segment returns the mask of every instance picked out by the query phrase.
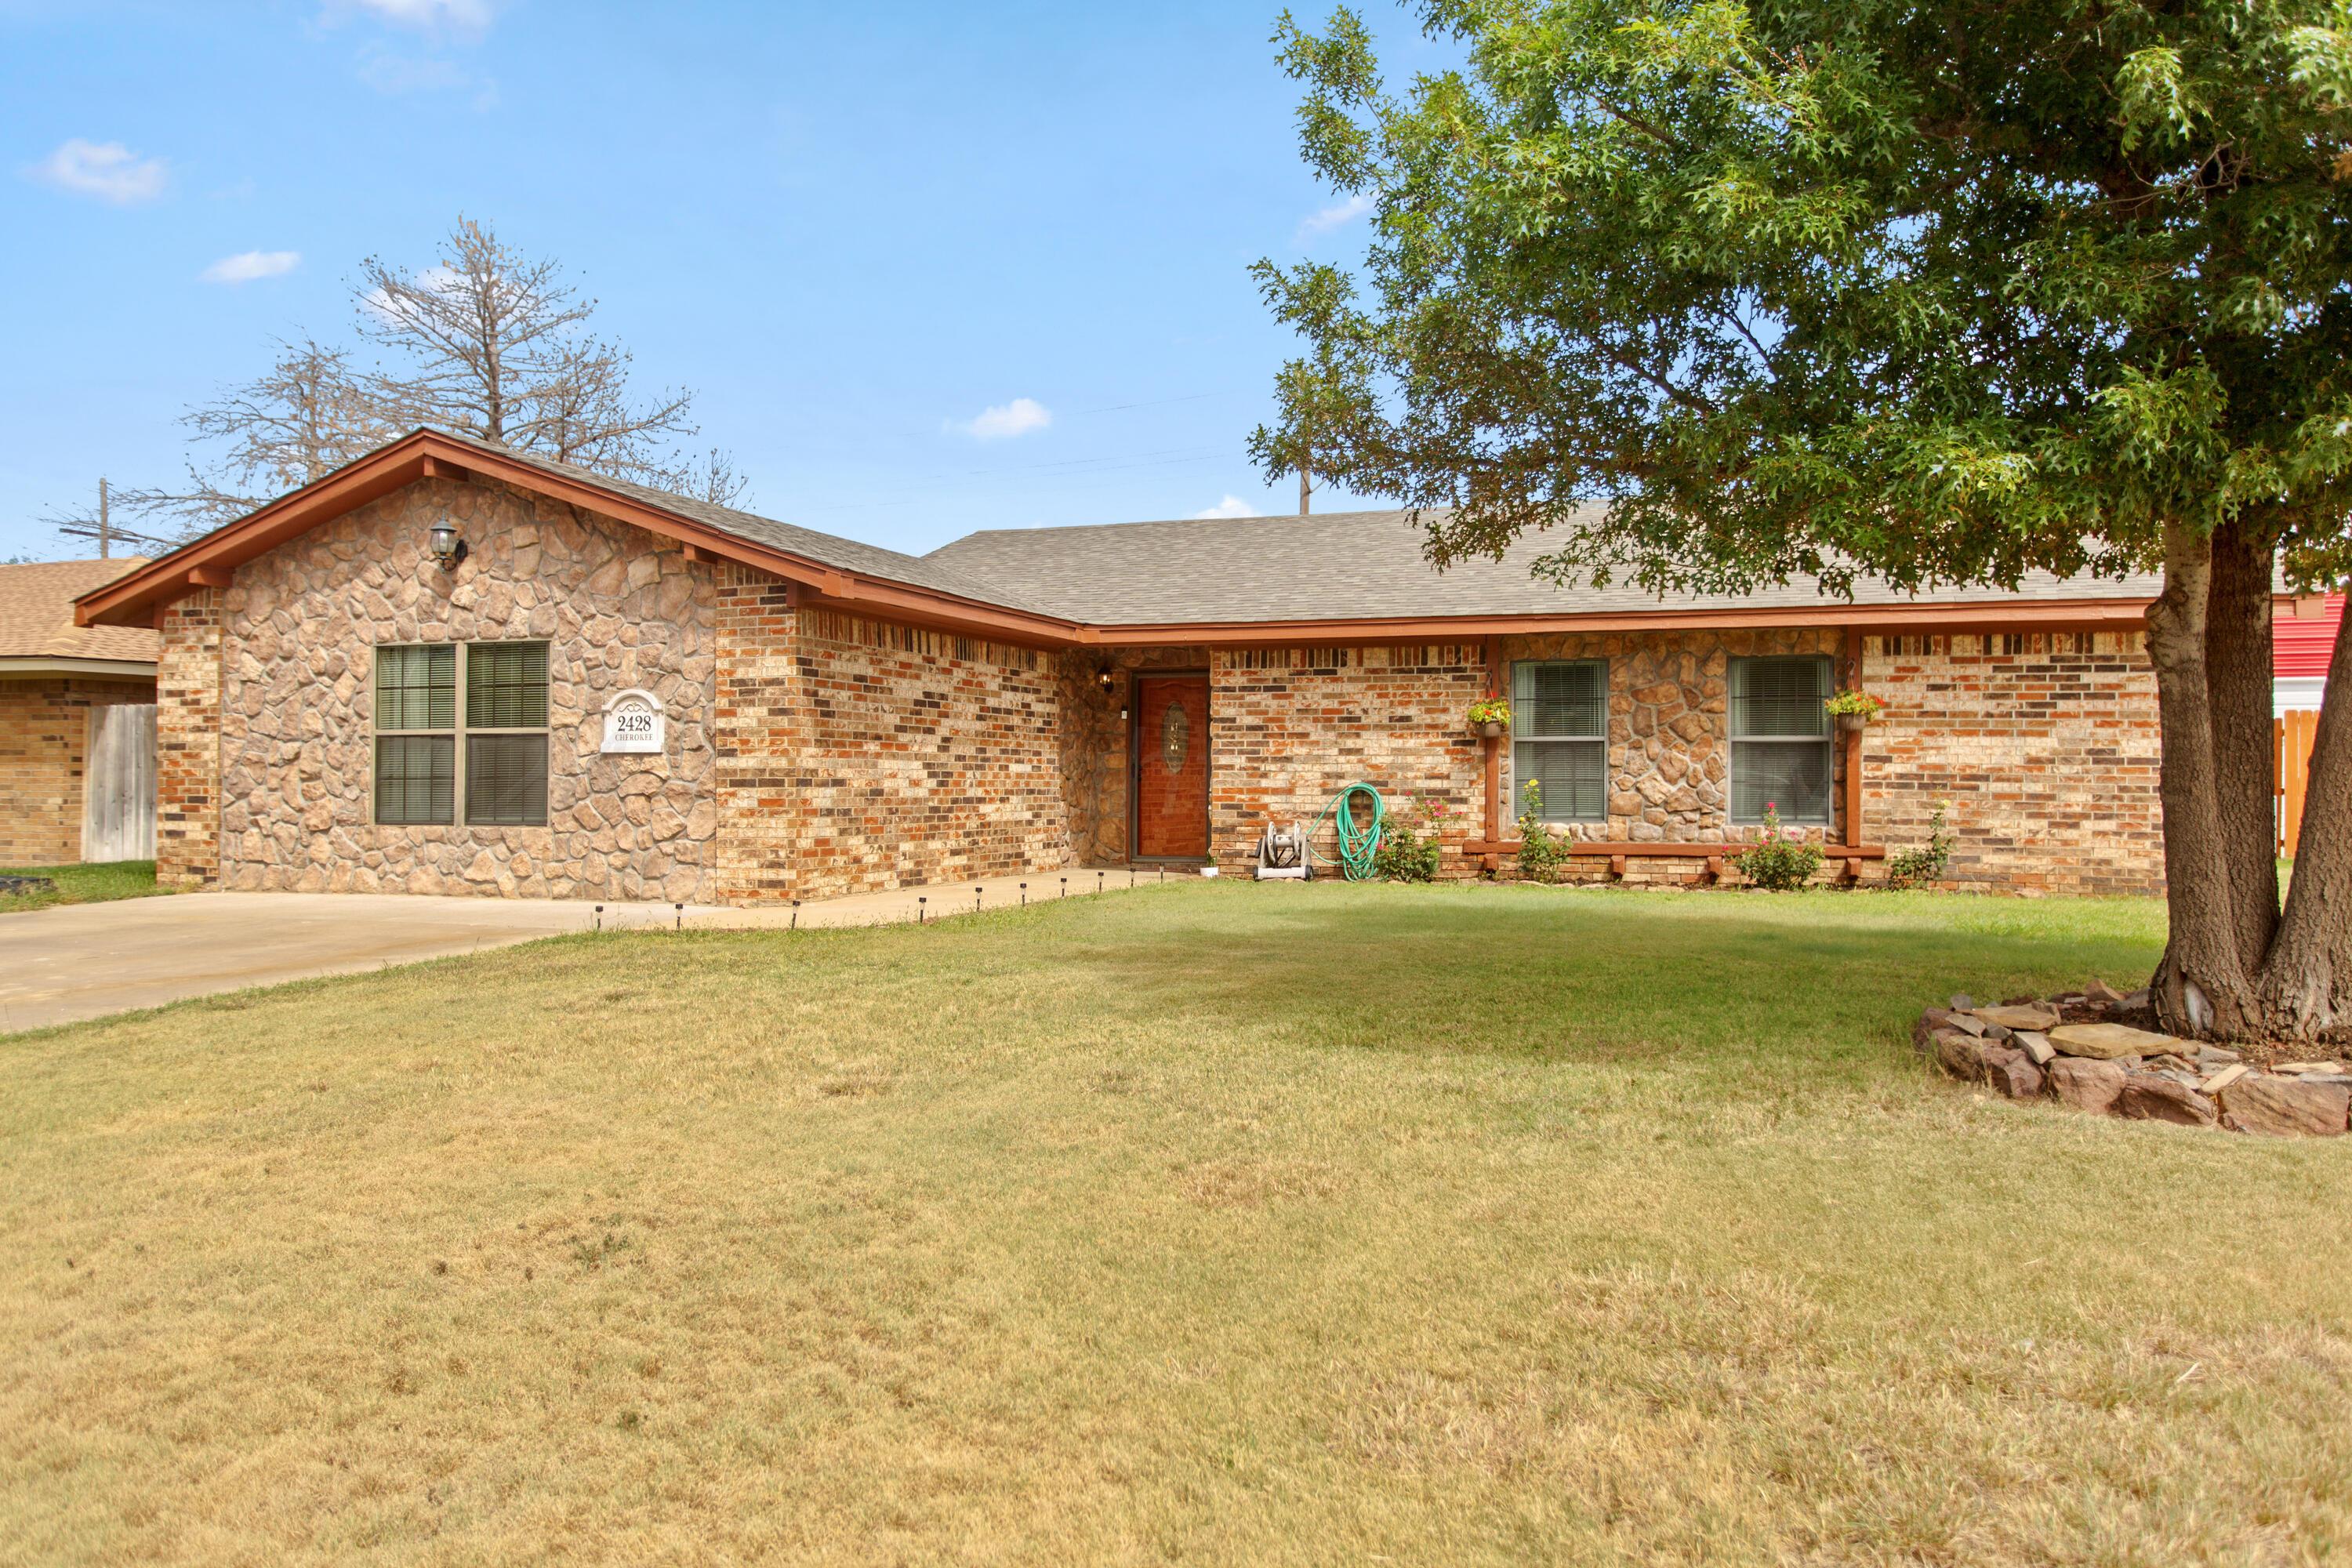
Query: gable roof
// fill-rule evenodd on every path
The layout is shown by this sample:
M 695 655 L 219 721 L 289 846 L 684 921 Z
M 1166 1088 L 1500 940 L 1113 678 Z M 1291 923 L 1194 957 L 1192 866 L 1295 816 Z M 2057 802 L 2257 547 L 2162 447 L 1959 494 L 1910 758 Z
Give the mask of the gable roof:
M 198 589 L 227 585 L 236 567 L 315 526 L 423 479 L 478 477 L 500 481 L 643 528 L 703 558 L 736 561 L 795 584 L 834 605 L 882 617 L 914 618 L 954 630 L 1054 647 L 1076 640 L 1075 626 L 965 579 L 951 569 L 914 557 L 605 476 L 472 437 L 422 427 L 76 600 L 80 624 L 133 625 L 159 615 L 163 606 Z
M 142 557 L 26 563 L 0 566 L 0 667 L 22 669 L 33 665 L 101 663 L 147 667 L 150 674 L 157 658 L 159 637 L 152 629 L 110 626 L 77 626 L 73 603 L 79 596 L 145 564 Z
M 1822 596 L 1809 581 L 1745 595 L 1656 596 L 1633 586 L 1562 588 L 1533 577 L 1527 567 L 1548 543 L 1542 535 L 1519 540 L 1503 560 L 1463 563 L 1440 574 L 1427 565 L 1411 513 L 1392 510 L 977 532 L 919 557 L 647 487 L 470 437 L 422 428 L 77 599 L 80 626 L 149 624 L 168 603 L 201 588 L 227 585 L 236 567 L 299 533 L 423 478 L 473 476 L 502 482 L 628 522 L 678 543 L 694 558 L 736 561 L 794 584 L 801 602 L 1038 647 L 1419 639 L 1549 630 L 1793 625 L 1911 628 L 2141 626 L 2157 580 L 2031 577 L 2015 591 L 1958 587 L 1913 595 L 1865 582 L 1851 600 Z
M 1039 605 L 964 576 L 947 563 L 908 554 L 580 468 L 535 453 L 500 447 L 467 437 L 444 433 L 446 438 L 488 457 L 500 457 L 548 475 L 588 481 L 614 493 L 705 524 L 740 540 L 758 543 L 845 572 L 1003 605 L 1010 608 L 1036 610 Z
M 1806 578 L 1746 595 L 1685 595 L 1666 600 L 1633 584 L 1561 586 L 1533 575 L 1532 565 L 1552 544 L 1545 534 L 1522 535 L 1499 561 L 1475 558 L 1435 572 L 1423 556 L 1423 528 L 1408 510 L 979 531 L 946 544 L 925 558 L 1081 622 L 1103 626 L 1428 617 L 1635 616 L 1675 611 L 1711 614 L 1786 611 L 1783 621 L 1848 606 Z M 2156 576 L 2062 580 L 2045 573 L 2031 574 L 2014 593 L 1994 588 L 1943 588 L 1914 595 L 1872 579 L 1856 584 L 1852 606 L 1906 610 L 1916 605 L 1985 606 L 2055 600 L 2143 605 L 2161 589 Z

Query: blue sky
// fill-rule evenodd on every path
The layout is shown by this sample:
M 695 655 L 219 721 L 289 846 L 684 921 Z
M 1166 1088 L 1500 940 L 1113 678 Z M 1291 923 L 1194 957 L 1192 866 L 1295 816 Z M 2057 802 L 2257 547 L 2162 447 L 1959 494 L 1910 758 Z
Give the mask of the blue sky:
M 1270 321 L 1245 270 L 1252 259 L 1360 252 L 1365 229 L 1297 158 L 1296 95 L 1267 43 L 1278 0 L 1230 5 L 603 5 L 536 0 L 299 0 L 128 5 L 0 1 L 0 286 L 12 301 L 0 397 L 0 556 L 79 553 L 37 520 L 89 496 L 100 473 L 125 486 L 169 481 L 180 471 L 184 407 L 264 368 L 273 336 L 348 337 L 350 278 L 369 253 L 421 268 L 461 210 L 531 253 L 557 257 L 601 303 L 597 325 L 632 348 L 643 380 L 693 388 L 704 441 L 732 450 L 761 512 L 916 552 L 974 529 L 1185 516 L 1213 508 L 1293 510 L 1295 485 L 1261 483 L 1244 450 L 1291 339 Z M 1428 63 L 1433 48 L 1380 12 L 1392 69 Z

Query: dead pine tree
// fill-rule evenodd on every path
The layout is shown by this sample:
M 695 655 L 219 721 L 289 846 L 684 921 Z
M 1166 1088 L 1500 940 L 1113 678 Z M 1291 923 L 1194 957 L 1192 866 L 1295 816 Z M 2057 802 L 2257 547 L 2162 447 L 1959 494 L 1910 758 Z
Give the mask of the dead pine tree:
M 429 424 L 606 473 L 674 489 L 688 474 L 670 446 L 675 438 L 693 434 L 690 393 L 671 389 L 641 400 L 631 387 L 632 357 L 625 350 L 586 331 L 598 301 L 575 290 L 553 258 L 530 258 L 499 238 L 491 226 L 461 216 L 443 243 L 434 265 L 413 271 L 372 256 L 363 262 L 355 287 L 360 334 L 393 362 L 374 377 L 379 399 L 409 411 L 415 423 Z

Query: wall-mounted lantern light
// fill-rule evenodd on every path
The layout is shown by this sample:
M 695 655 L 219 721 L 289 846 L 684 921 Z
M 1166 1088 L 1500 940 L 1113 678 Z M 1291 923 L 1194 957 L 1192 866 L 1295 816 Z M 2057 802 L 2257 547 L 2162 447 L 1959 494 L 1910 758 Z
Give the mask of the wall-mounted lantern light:
M 435 558 L 443 570 L 454 570 L 468 554 L 467 545 L 460 536 L 455 523 L 446 518 L 433 525 L 429 531 L 429 545 Z
M 1107 662 L 1098 668 L 1097 679 L 1098 689 L 1107 696 L 1115 689 L 1115 676 L 1110 666 Z

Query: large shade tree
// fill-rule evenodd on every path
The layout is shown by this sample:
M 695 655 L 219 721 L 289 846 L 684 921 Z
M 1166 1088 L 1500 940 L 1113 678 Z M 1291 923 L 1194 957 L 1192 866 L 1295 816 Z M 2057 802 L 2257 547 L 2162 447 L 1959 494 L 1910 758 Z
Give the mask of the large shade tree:
M 2018 583 L 2025 573 L 2164 574 L 2147 638 L 2159 695 L 2171 937 L 2155 989 L 2167 1025 L 2233 1037 L 2308 1038 L 2352 1018 L 2352 644 L 2336 647 L 2297 864 L 2283 914 L 2273 854 L 2269 679 L 2273 574 L 2301 585 L 2342 579 L 2352 555 L 2352 8 L 2305 0 L 2188 0 L 2149 6 L 2053 0 L 1426 0 L 1419 18 L 1463 63 L 1394 88 L 1383 81 L 1368 29 L 1347 10 L 1312 32 L 1284 16 L 1276 41 L 1307 93 L 1299 118 L 1307 159 L 1336 186 L 1375 202 L 1374 238 L 1360 267 L 1260 265 L 1269 301 L 1310 345 L 1277 383 L 1281 422 L 1257 436 L 1260 460 L 1279 470 L 1309 429 L 1321 474 L 1426 511 L 1433 562 L 1496 552 L 1528 529 L 1555 541 L 1539 568 L 1566 582 L 1620 574 L 1663 590 L 1738 591 L 1810 573 L 1837 594 L 1866 572 L 1902 586 Z

